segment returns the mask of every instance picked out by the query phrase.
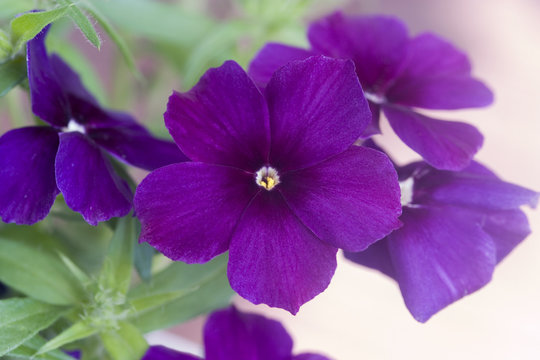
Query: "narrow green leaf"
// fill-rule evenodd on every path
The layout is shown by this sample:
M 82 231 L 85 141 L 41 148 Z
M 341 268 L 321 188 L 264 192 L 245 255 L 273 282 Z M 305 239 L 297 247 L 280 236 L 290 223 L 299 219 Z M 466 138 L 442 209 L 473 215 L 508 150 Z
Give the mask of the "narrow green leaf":
M 80 8 L 74 4 L 71 0 L 59 0 L 59 3 L 63 5 L 71 5 L 68 14 L 70 17 L 76 24 L 85 36 L 96 48 L 100 49 L 101 42 L 99 37 L 93 25 L 86 15 L 82 12 Z
M 0 30 L 0 63 L 1 63 L 10 55 L 12 50 L 11 41 L 9 40 L 9 36 L 6 32 L 1 29 Z
M 66 309 L 64 307 L 60 307 L 44 303 L 28 298 L 13 298 L 0 301 L 0 356 L 12 351 L 35 335 L 40 331 L 48 327 L 53 323 L 63 314 Z
M 109 331 L 101 334 L 101 337 L 106 349 L 114 360 L 130 360 L 142 358 L 148 347 L 148 344 L 138 329 L 128 322 L 119 322 L 119 328 L 113 331 Z
M 0 238 L 0 280 L 9 286 L 31 297 L 51 304 L 62 305 L 75 304 L 81 301 L 85 295 L 81 285 L 65 266 L 57 255 L 53 254 L 42 248 L 33 247 L 24 242 Z
M 153 257 L 156 253 L 155 249 L 147 243 L 136 243 L 134 250 L 134 264 L 138 274 L 144 281 L 149 281 L 151 278 L 151 270 Z
M 98 332 L 97 328 L 90 325 L 87 321 L 84 320 L 76 323 L 49 341 L 42 346 L 37 353 L 38 355 L 49 352 L 58 348 L 66 344 L 68 344 L 78 340 L 86 338 L 93 335 Z
M 70 6 L 62 6 L 52 10 L 23 14 L 12 20 L 10 25 L 11 31 L 11 40 L 14 47 L 14 52 L 19 51 L 25 43 L 35 37 L 44 27 L 66 15 L 70 11 Z
M 20 83 L 25 79 L 27 75 L 26 68 L 26 62 L 23 56 L 19 56 L 0 64 L 0 97 L 5 95 L 14 87 Z
M 102 288 L 107 289 L 116 290 L 123 294 L 126 294 L 130 284 L 133 261 L 133 246 L 136 240 L 136 221 L 132 216 L 127 216 L 118 220 L 114 235 L 111 241 L 109 249 L 104 261 L 104 265 L 100 274 L 99 283 Z
M 58 255 L 64 264 L 70 271 L 75 278 L 85 287 L 91 283 L 92 281 L 88 275 L 82 270 L 70 259 L 67 256 L 60 252 L 58 252 Z
M 95 7 L 90 2 L 85 2 L 85 8 L 97 21 L 103 29 L 108 35 L 116 45 L 123 57 L 128 67 L 132 72 L 138 80 L 142 79 L 142 75 L 136 66 L 135 63 L 134 57 L 132 53 L 124 40 L 105 16 Z
M 128 298 L 132 304 L 136 304 L 139 310 L 130 314 L 131 321 L 143 332 L 169 327 L 190 319 L 196 316 L 227 305 L 234 293 L 229 285 L 226 272 L 227 262 L 227 256 L 223 255 L 205 264 L 188 265 L 180 262 L 175 262 L 159 273 L 153 276 L 150 282 L 141 284 L 135 288 L 128 294 Z M 150 300 L 151 296 L 156 298 L 155 303 Z
M 24 343 L 8 354 L 8 356 L 15 358 L 31 359 L 40 360 L 73 360 L 73 357 L 69 356 L 65 353 L 59 350 L 55 350 L 36 356 L 36 352 L 46 343 L 45 339 L 39 335 L 35 335 L 35 336 Z

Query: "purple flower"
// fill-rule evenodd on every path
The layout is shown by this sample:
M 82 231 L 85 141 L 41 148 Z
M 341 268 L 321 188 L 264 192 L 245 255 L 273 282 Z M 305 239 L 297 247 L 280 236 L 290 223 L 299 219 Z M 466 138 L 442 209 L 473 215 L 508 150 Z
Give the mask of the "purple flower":
M 33 112 L 51 126 L 35 126 L 16 129 L 5 133 L 0 140 L 0 216 L 4 222 L 14 222 L 18 224 L 32 224 L 46 217 L 58 193 L 62 193 L 67 204 L 72 210 L 80 212 L 86 221 L 93 225 L 116 216 L 124 216 L 130 211 L 132 204 L 132 193 L 124 180 L 115 172 L 109 159 L 109 154 L 132 165 L 150 170 L 175 162 L 185 161 L 185 157 L 173 143 L 155 139 L 128 114 L 102 109 L 92 95 L 83 87 L 78 76 L 56 54 L 48 56 L 44 43 L 48 27 L 27 43 L 28 76 Z
M 306 50 L 279 44 L 267 44 L 252 61 L 249 72 L 257 84 L 263 87 L 275 70 L 289 61 L 301 59 L 317 54 L 350 59 L 355 62 L 357 74 L 369 102 L 373 117 L 372 122 L 363 134 L 363 138 L 379 133 L 379 115 L 382 110 L 396 134 L 412 149 L 421 155 L 427 163 L 439 169 L 459 170 L 467 166 L 483 142 L 483 136 L 472 126 L 461 122 L 437 120 L 418 113 L 416 108 L 449 110 L 490 105 L 494 97 L 485 85 L 471 76 L 471 65 L 466 55 L 444 40 L 434 34 L 424 33 L 409 39 L 406 27 L 399 19 L 387 16 L 346 16 L 337 12 L 311 24 L 307 34 L 313 50 Z
M 204 327 L 204 334 L 205 356 L 206 360 L 329 360 L 326 356 L 309 353 L 305 353 L 294 356 L 292 354 L 293 341 L 285 329 L 278 321 L 272 320 L 260 315 L 239 312 L 234 306 L 211 314 Z M 160 346 L 152 346 L 141 360 L 196 360 L 201 358 L 179 352 Z
M 253 303 L 264 303 L 296 313 L 301 305 L 323 291 L 328 285 L 335 269 L 337 248 L 360 251 L 400 226 L 399 190 L 395 171 L 387 156 L 377 151 L 352 145 L 370 121 L 370 113 L 351 62 L 318 56 L 287 64 L 273 75 L 263 95 L 239 65 L 229 60 L 218 68 L 208 70 L 195 87 L 187 93 L 175 93 L 170 97 L 164 121 L 179 148 L 194 162 L 170 165 L 154 171 L 143 180 L 135 194 L 134 205 L 142 226 L 141 241 L 146 241 L 171 259 L 194 263 L 202 263 L 229 249 L 228 276 L 233 289 Z
M 531 232 L 525 214 L 518 208 L 522 205 L 536 206 L 540 194 L 522 187 L 502 181 L 488 169 L 476 162 L 472 162 L 467 168 L 459 172 L 437 170 L 422 162 L 417 162 L 398 169 L 402 191 L 403 214 L 400 219 L 404 225 L 384 239 L 376 243 L 361 253 L 346 252 L 346 257 L 355 262 L 378 270 L 395 279 L 399 285 L 406 305 L 417 321 L 424 322 L 440 310 L 457 300 L 477 290 L 490 281 L 496 265 Z

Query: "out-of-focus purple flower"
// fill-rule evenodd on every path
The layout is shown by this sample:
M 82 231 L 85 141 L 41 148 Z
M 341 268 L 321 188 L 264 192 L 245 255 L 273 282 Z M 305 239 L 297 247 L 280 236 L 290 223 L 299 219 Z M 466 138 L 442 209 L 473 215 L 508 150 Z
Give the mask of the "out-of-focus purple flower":
M 345 256 L 355 262 L 376 269 L 398 281 L 406 305 L 414 318 L 423 323 L 444 307 L 477 290 L 490 281 L 496 265 L 530 233 L 527 216 L 518 208 L 522 205 L 537 206 L 539 194 L 531 190 L 502 181 L 488 169 L 476 162 L 472 162 L 467 168 L 459 172 L 437 170 L 423 162 L 417 162 L 398 169 L 402 191 L 403 214 L 400 219 L 404 226 L 360 253 L 345 252 Z
M 234 306 L 212 313 L 205 324 L 204 331 L 205 360 L 329 360 L 326 356 L 309 353 L 305 353 L 293 356 L 292 352 L 293 342 L 290 336 L 284 328 L 278 321 L 272 320 L 260 315 L 239 312 Z M 195 360 L 200 358 L 188 354 L 182 353 L 160 346 L 152 346 L 141 360 Z
M 170 165 L 154 171 L 144 179 L 137 189 L 134 202 L 136 212 L 142 224 L 141 241 L 146 241 L 171 259 L 200 264 L 229 249 L 228 276 L 233 289 L 253 303 L 264 303 L 296 313 L 301 305 L 323 291 L 328 285 L 336 267 L 337 248 L 360 251 L 398 227 L 401 210 L 396 172 L 386 155 L 374 150 L 352 145 L 370 121 L 370 113 L 351 61 L 316 56 L 308 59 L 289 63 L 274 74 L 263 95 L 240 66 L 230 60 L 220 67 L 208 70 L 195 87 L 187 93 L 175 93 L 170 97 L 164 121 L 179 148 L 194 162 Z
M 115 172 L 109 159 L 109 154 L 132 165 L 150 170 L 186 159 L 174 143 L 156 139 L 143 127 L 137 124 L 131 116 L 125 113 L 102 109 L 94 98 L 83 86 L 77 74 L 56 54 L 48 55 L 44 46 L 48 27 L 27 44 L 28 75 L 33 113 L 51 125 L 20 128 L 5 133 L 0 140 L 0 216 L 4 222 L 13 222 L 19 224 L 32 224 L 46 217 L 58 193 L 62 193 L 68 206 L 81 214 L 87 222 L 93 225 L 116 216 L 124 216 L 130 211 L 132 204 L 132 193 L 126 183 Z
M 400 20 L 389 16 L 345 16 L 338 11 L 311 24 L 307 35 L 313 49 L 307 50 L 274 43 L 267 44 L 252 61 L 249 72 L 259 86 L 264 87 L 273 72 L 289 61 L 301 59 L 317 54 L 354 60 L 356 71 L 370 105 L 373 118 L 370 125 L 363 134 L 364 138 L 379 133 L 379 115 L 382 110 L 396 134 L 411 148 L 422 156 L 426 162 L 437 168 L 447 170 L 459 170 L 467 166 L 484 141 L 476 127 L 461 122 L 437 120 L 418 113 L 415 108 L 436 109 L 456 109 L 487 106 L 493 101 L 493 94 L 483 83 L 471 76 L 471 65 L 466 55 L 445 40 L 433 34 L 424 33 L 409 39 L 406 27 Z

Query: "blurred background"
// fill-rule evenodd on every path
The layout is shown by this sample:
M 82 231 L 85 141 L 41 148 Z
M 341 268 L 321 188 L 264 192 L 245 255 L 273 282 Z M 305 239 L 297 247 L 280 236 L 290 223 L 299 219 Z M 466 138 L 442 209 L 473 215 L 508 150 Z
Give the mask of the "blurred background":
M 486 82 L 495 93 L 496 103 L 488 108 L 469 111 L 437 112 L 435 117 L 466 121 L 478 127 L 485 136 L 484 147 L 476 157 L 504 179 L 540 191 L 540 12 L 540 2 L 536 0 L 341 0 L 337 1 L 209 0 L 168 1 L 118 0 L 93 0 L 93 4 L 105 14 L 124 37 L 135 58 L 140 76 L 130 70 L 120 53 L 108 37 L 101 31 L 103 44 L 100 52 L 92 47 L 68 20 L 55 25 L 47 45 L 65 58 L 81 73 L 85 83 L 105 105 L 131 112 L 157 134 L 166 137 L 162 116 L 171 89 L 188 90 L 209 66 L 218 66 L 224 59 L 233 58 L 245 66 L 255 51 L 270 39 L 306 47 L 305 30 L 308 22 L 338 8 L 352 14 L 384 13 L 401 17 L 408 25 L 412 35 L 429 30 L 441 35 L 469 54 L 475 75 Z M 235 301 L 242 309 L 262 313 L 281 320 L 294 338 L 296 352 L 310 350 L 323 352 L 337 360 L 376 359 L 540 359 L 540 212 L 526 209 L 534 233 L 498 266 L 492 282 L 479 291 L 448 307 L 424 324 L 417 323 L 405 308 L 397 284 L 378 273 L 352 264 L 340 257 L 337 271 L 328 289 L 303 307 L 295 318 L 285 311 L 252 305 L 238 297 Z M 17 89 L 0 99 L 0 133 L 33 121 L 25 91 Z M 198 318 L 168 331 L 172 335 L 154 334 L 151 339 L 181 346 L 174 336 L 178 335 L 191 342 L 195 351 L 200 343 L 204 319 Z M 383 134 L 379 139 L 400 163 L 416 159 L 416 155 L 402 144 L 383 120 Z M 5 24 L 13 14 L 0 10 L 0 25 Z M 24 6 L 33 0 L 0 0 Z

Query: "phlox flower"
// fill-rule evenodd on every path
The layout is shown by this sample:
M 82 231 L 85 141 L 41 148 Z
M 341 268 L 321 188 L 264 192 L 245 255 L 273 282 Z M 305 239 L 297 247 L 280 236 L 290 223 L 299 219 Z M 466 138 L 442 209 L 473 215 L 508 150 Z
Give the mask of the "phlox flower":
M 310 24 L 308 38 L 312 48 L 308 50 L 275 43 L 267 44 L 252 61 L 249 72 L 259 86 L 264 87 L 275 70 L 289 61 L 301 59 L 317 54 L 354 60 L 356 72 L 370 105 L 373 117 L 371 124 L 362 135 L 363 139 L 379 132 L 379 117 L 382 110 L 394 131 L 405 144 L 422 156 L 425 161 L 436 168 L 448 170 L 459 170 L 467 166 L 484 141 L 483 137 L 475 127 L 461 122 L 434 119 L 418 112 L 416 108 L 448 110 L 487 106 L 493 101 L 493 95 L 485 85 L 471 75 L 471 65 L 466 55 L 444 39 L 426 32 L 409 39 L 406 26 L 398 19 L 390 16 L 347 16 L 337 12 Z
M 48 26 L 27 44 L 28 77 L 33 113 L 50 126 L 33 126 L 15 129 L 4 134 L 0 139 L 0 216 L 4 222 L 13 222 L 19 224 L 32 224 L 46 217 L 57 195 L 61 192 L 67 204 L 71 209 L 80 213 L 89 224 L 95 225 L 112 217 L 126 215 L 132 207 L 132 193 L 125 181 L 113 169 L 109 155 L 135 166 L 149 170 L 186 159 L 174 143 L 154 138 L 128 114 L 101 108 L 95 99 L 83 86 L 77 74 L 56 54 L 48 55 L 45 46 L 45 40 L 48 30 Z
M 326 289 L 334 273 L 338 248 L 360 251 L 398 227 L 401 210 L 396 172 L 387 156 L 377 151 L 352 145 L 370 122 L 371 116 L 351 61 L 316 56 L 281 67 L 272 77 L 263 95 L 239 65 L 231 61 L 206 72 L 195 87 L 186 93 L 174 92 L 170 97 L 165 114 L 165 123 L 176 143 L 192 162 L 169 165 L 150 173 L 137 188 L 133 204 L 142 226 L 141 238 L 171 259 L 192 263 L 203 263 L 229 249 L 228 275 L 232 289 L 253 303 L 263 303 L 296 313 L 301 305 Z

